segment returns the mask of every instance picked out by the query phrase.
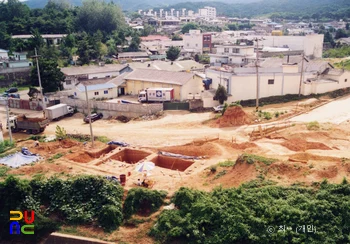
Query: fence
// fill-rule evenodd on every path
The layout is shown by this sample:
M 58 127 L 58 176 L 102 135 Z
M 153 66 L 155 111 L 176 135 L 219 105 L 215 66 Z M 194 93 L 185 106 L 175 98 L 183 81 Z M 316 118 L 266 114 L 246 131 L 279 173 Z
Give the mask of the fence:
M 137 117 L 145 115 L 149 115 L 154 114 L 163 110 L 163 104 L 132 104 L 110 103 L 108 102 L 89 100 L 91 111 L 95 110 L 99 112 L 103 113 L 104 117 L 115 116 Z M 80 112 L 87 113 L 87 102 L 83 100 L 67 98 L 60 98 L 60 102 L 77 108 Z
M 255 128 L 250 134 L 250 140 L 254 140 L 258 139 L 263 138 L 271 134 L 280 130 L 282 130 L 292 126 L 292 123 L 289 121 L 283 121 L 285 122 L 280 122 L 275 124 L 267 125 L 262 125 L 264 126 L 259 125 L 256 131 Z
M 183 103 L 177 102 L 179 103 L 163 103 L 163 109 L 166 110 L 189 110 L 189 103 Z
M 42 108 L 41 102 L 36 101 L 32 101 L 20 99 L 9 99 L 9 107 L 11 108 L 26 109 L 39 111 L 43 109 Z

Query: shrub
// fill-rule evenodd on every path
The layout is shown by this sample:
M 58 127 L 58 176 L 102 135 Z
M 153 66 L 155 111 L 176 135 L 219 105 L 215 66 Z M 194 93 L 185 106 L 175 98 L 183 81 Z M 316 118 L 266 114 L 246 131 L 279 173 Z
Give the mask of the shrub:
M 103 206 L 101 211 L 98 217 L 98 221 L 101 226 L 107 231 L 111 231 L 114 230 L 121 225 L 122 221 L 122 214 L 120 208 L 115 207 L 117 206 L 110 205 L 107 205 Z
M 217 167 L 218 166 L 214 165 L 210 167 L 210 171 L 211 173 L 215 173 L 217 171 Z
M 226 170 L 224 170 L 220 171 L 216 176 L 215 174 L 214 180 L 219 178 L 225 175 L 227 172 Z
M 5 140 L 1 142 L 0 143 L 0 153 L 2 153 L 14 147 L 15 145 L 15 143 L 14 142 L 10 142 L 10 140 Z
M 313 121 L 311 122 L 310 122 L 306 125 L 308 130 L 319 130 L 320 128 L 320 126 L 318 122 L 317 121 Z
M 280 114 L 279 112 L 275 112 L 274 115 L 277 119 L 278 118 Z
M 267 112 L 263 112 L 263 115 L 264 119 L 269 120 L 272 118 L 271 113 Z
M 129 219 L 133 214 L 140 212 L 150 214 L 156 211 L 163 205 L 167 192 L 163 191 L 150 190 L 145 188 L 134 188 L 130 190 L 129 191 L 124 203 L 124 207 L 123 211 L 125 219 Z
M 236 163 L 245 163 L 245 162 L 249 164 L 255 164 L 253 163 L 259 162 L 263 163 L 267 165 L 269 165 L 279 160 L 271 158 L 266 158 L 261 156 L 250 154 L 244 153 L 237 158 Z
M 271 243 L 271 239 L 275 243 L 285 243 L 287 239 L 289 243 L 321 243 L 343 243 L 348 243 L 350 227 L 348 223 L 350 215 L 348 210 L 350 185 L 346 184 L 335 185 L 329 184 L 324 185 L 324 188 L 314 189 L 296 185 L 292 187 L 275 186 L 261 180 L 256 180 L 252 184 L 230 189 L 217 188 L 211 192 L 206 192 L 182 188 L 177 191 L 172 199 L 178 210 L 164 210 L 159 216 L 157 222 L 150 231 L 150 235 L 154 236 L 159 241 L 165 243 Z M 317 231 L 307 235 L 296 234 L 295 228 L 302 225 L 300 221 L 313 225 Z M 282 233 L 277 231 L 281 224 L 293 228 Z M 267 226 L 272 226 L 276 231 L 268 234 L 266 230 Z
M 56 138 L 63 139 L 67 138 L 67 134 L 65 129 L 64 128 L 59 126 L 58 124 L 56 127 L 56 129 L 55 134 Z
M 231 167 L 235 165 L 235 161 L 229 160 L 227 160 L 223 162 L 219 162 L 218 165 L 218 166 L 223 167 Z

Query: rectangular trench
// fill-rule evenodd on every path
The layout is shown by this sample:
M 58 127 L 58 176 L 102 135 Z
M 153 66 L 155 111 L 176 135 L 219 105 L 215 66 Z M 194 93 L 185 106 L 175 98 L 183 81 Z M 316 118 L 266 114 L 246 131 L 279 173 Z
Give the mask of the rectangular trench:
M 182 159 L 181 158 L 169 157 L 160 155 L 155 157 L 151 160 L 156 166 L 169 169 L 172 170 L 178 170 L 183 172 L 184 171 L 194 163 L 193 161 Z
M 116 160 L 122 162 L 128 163 L 130 164 L 134 164 L 145 158 L 151 154 L 151 153 L 139 150 L 131 149 L 125 148 L 127 149 L 122 150 L 119 152 L 111 156 L 110 159 Z

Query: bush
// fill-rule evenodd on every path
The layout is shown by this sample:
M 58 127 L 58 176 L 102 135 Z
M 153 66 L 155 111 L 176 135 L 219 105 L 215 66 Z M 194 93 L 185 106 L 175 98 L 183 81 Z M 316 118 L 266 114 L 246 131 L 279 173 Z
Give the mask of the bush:
M 216 173 L 217 169 L 217 166 L 215 165 L 210 167 L 210 172 L 212 173 Z
M 261 156 L 250 154 L 244 153 L 237 158 L 236 163 L 244 163 L 253 164 L 259 162 L 266 164 L 264 165 L 269 165 L 279 160 L 271 158 L 266 158 Z
M 308 130 L 319 130 L 320 128 L 320 126 L 318 122 L 317 121 L 313 121 L 311 122 L 310 122 L 306 125 Z
M 186 188 L 182 188 L 177 191 L 172 199 L 178 210 L 164 210 L 159 216 L 157 222 L 150 231 L 150 235 L 155 237 L 159 242 L 167 243 L 287 243 L 308 243 L 347 243 L 350 236 L 350 227 L 348 223 L 350 215 L 348 208 L 350 197 L 350 185 L 346 183 L 338 185 L 324 184 L 318 189 L 314 189 L 297 186 L 289 187 L 274 186 L 267 182 L 261 180 L 238 188 L 226 189 L 218 188 L 209 193 Z M 296 228 L 304 224 L 316 227 L 316 232 L 306 234 L 296 233 Z M 287 227 L 293 228 L 280 233 L 278 229 L 282 222 Z M 272 233 L 267 233 L 267 229 L 271 225 L 276 231 Z
M 277 119 L 278 118 L 280 114 L 279 112 L 275 112 L 274 115 Z
M 218 166 L 223 167 L 230 167 L 234 166 L 236 162 L 231 160 L 227 160 L 223 162 L 219 162 L 218 165 Z
M 148 214 L 150 214 L 156 211 L 163 205 L 167 192 L 163 191 L 150 190 L 145 188 L 134 188 L 130 190 L 129 191 L 124 203 L 124 207 L 123 211 L 125 219 L 129 219 L 133 214 L 140 212 Z
M 103 206 L 101 211 L 98 217 L 98 221 L 101 226 L 107 231 L 111 231 L 114 230 L 121 225 L 122 221 L 122 214 L 120 208 L 115 207 L 117 206 L 110 205 L 107 205 Z
M 1 142 L 0 143 L 0 153 L 2 153 L 14 147 L 15 145 L 15 143 L 14 142 L 10 142 L 10 140 L 5 140 Z
M 269 120 L 272 118 L 271 113 L 267 112 L 263 112 L 263 115 L 264 119 Z

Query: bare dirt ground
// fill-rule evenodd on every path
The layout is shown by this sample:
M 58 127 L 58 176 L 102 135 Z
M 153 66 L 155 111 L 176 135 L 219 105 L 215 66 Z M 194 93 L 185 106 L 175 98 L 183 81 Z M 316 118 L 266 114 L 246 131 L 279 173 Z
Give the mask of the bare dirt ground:
M 135 187 L 136 180 L 143 177 L 141 173 L 135 172 L 135 163 L 142 158 L 149 160 L 157 156 L 158 150 L 192 156 L 200 156 L 204 159 L 188 161 L 190 165 L 187 169 L 174 170 L 178 163 L 174 160 L 157 161 L 159 165 L 153 170 L 148 178 L 156 182 L 152 189 L 168 191 L 170 197 L 181 185 L 208 191 L 217 186 L 232 187 L 258 178 L 272 180 L 281 185 L 302 184 L 309 185 L 327 178 L 329 182 L 340 183 L 344 177 L 350 178 L 350 123 L 346 119 L 340 123 L 320 123 L 320 128 L 316 131 L 309 131 L 305 123 L 300 123 L 252 142 L 248 134 L 258 125 L 247 125 L 231 127 L 217 128 L 210 127 L 206 122 L 216 115 L 212 113 L 192 113 L 181 111 L 167 111 L 162 118 L 150 121 L 131 121 L 127 123 L 122 123 L 115 120 L 100 120 L 93 123 L 94 136 L 105 136 L 114 140 L 124 141 L 131 144 L 128 156 L 119 155 L 119 148 L 112 150 L 104 143 L 96 142 L 93 149 L 90 143 L 84 146 L 81 142 L 71 140 L 42 143 L 36 149 L 32 141 L 19 142 L 17 147 L 26 146 L 34 153 L 38 153 L 45 158 L 38 163 L 11 170 L 8 172 L 26 178 L 41 176 L 46 177 L 54 175 L 65 177 L 78 174 L 88 174 L 108 176 L 124 174 L 128 175 L 125 190 Z M 137 228 L 125 227 L 103 238 L 112 241 L 122 241 L 133 243 L 152 243 L 151 239 L 144 233 L 153 225 L 154 215 L 152 221 L 144 223 Z M 72 117 L 51 123 L 43 133 L 50 136 L 55 134 L 56 125 L 61 125 L 69 134 L 89 134 L 89 125 L 84 123 L 82 114 L 77 114 Z M 235 161 L 242 152 L 276 159 L 277 161 L 269 165 L 259 162 L 253 164 L 239 163 L 230 167 L 216 167 L 215 173 L 209 168 L 227 160 Z M 263 111 L 288 111 L 288 114 L 297 113 L 302 106 L 310 107 L 310 101 L 302 105 L 298 101 L 284 104 L 264 106 Z M 316 113 L 315 121 L 322 114 L 327 112 L 329 108 L 324 106 L 308 114 Z M 85 227 L 81 227 L 82 232 L 91 232 L 91 236 L 98 236 L 102 235 L 98 230 L 94 232 Z M 338 114 L 333 113 L 334 118 L 343 117 L 344 107 L 339 107 Z M 25 133 L 15 133 L 14 138 L 21 139 L 28 137 Z M 337 106 L 329 105 L 334 111 L 339 105 L 340 100 L 334 102 Z M 251 114 L 254 108 L 244 108 L 245 113 Z M 0 120 L 4 121 L 4 110 L 0 109 Z M 4 136 L 9 136 L 5 131 Z

